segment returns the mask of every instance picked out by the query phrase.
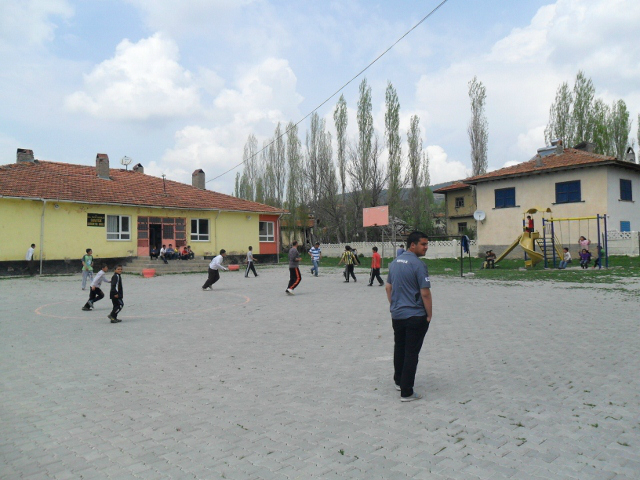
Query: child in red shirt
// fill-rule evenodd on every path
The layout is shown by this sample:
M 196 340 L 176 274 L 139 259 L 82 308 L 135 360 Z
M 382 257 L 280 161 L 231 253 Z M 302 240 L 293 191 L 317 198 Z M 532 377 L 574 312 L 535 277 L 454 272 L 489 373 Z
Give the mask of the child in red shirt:
M 372 249 L 373 254 L 372 255 L 371 267 L 370 280 L 368 286 L 372 286 L 374 279 L 378 280 L 380 286 L 385 285 L 380 275 L 381 261 L 381 257 L 378 252 L 378 248 L 374 246 Z

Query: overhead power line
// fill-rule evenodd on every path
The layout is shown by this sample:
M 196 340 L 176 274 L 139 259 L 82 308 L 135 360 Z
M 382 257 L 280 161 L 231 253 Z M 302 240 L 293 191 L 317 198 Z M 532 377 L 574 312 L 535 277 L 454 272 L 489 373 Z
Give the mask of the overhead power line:
M 305 116 L 284 132 L 279 137 L 275 137 L 271 142 L 265 145 L 253 155 L 217 176 L 207 181 L 207 183 L 222 177 L 242 165 L 249 160 L 257 156 L 279 139 L 287 135 L 292 128 L 296 127 L 324 105 L 365 72 L 373 65 L 393 48 L 408 35 L 430 17 L 445 4 L 449 0 L 443 0 L 411 28 L 407 31 L 391 45 L 377 57 L 367 65 L 364 68 L 312 110 Z

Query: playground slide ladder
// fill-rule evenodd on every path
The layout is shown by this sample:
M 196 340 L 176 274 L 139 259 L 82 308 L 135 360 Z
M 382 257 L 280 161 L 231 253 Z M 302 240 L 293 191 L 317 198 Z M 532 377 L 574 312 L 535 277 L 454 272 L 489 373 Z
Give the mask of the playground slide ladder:
M 553 247 L 555 244 L 555 253 L 557 261 L 562 260 L 563 256 L 562 248 L 560 246 L 561 244 L 556 236 L 553 237 L 548 235 L 544 238 L 537 238 L 536 241 L 538 247 L 541 253 L 543 254 L 545 263 L 547 265 L 553 265 Z

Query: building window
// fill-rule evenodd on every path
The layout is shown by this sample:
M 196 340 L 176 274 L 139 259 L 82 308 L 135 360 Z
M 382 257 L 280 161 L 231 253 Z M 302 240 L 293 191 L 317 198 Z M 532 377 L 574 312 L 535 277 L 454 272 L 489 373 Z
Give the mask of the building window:
M 107 215 L 107 240 L 131 240 L 130 223 L 130 216 Z
M 458 223 L 458 233 L 460 234 L 464 234 L 464 233 L 467 229 L 467 222 L 462 222 Z
M 191 219 L 191 241 L 209 241 L 209 219 Z
M 515 207 L 515 187 L 510 188 L 498 189 L 495 190 L 495 208 L 502 208 Z
M 262 220 L 259 224 L 259 242 L 275 242 L 274 229 L 274 222 L 262 222 Z
M 455 208 L 459 208 L 464 207 L 464 197 L 456 197 L 455 200 Z
M 579 179 L 578 181 L 562 182 L 556 184 L 556 203 L 566 203 L 581 202 L 581 187 Z
M 632 195 L 632 184 L 631 180 L 621 179 L 620 180 L 620 200 L 627 201 L 631 201 L 633 200 Z
M 630 222 L 631 221 L 621 221 L 620 224 L 620 232 L 629 232 L 631 231 Z

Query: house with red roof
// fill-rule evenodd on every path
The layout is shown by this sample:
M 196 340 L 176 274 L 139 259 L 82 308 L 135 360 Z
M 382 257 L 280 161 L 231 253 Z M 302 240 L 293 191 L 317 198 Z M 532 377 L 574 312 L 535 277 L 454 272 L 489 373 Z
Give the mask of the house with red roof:
M 92 248 L 96 259 L 120 259 L 148 255 L 151 247 L 172 244 L 174 248 L 189 244 L 197 256 L 210 256 L 223 249 L 232 254 L 246 252 L 248 245 L 253 246 L 255 255 L 276 256 L 279 251 L 281 217 L 288 212 L 282 209 L 207 190 L 205 184 L 205 173 L 200 169 L 193 172 L 191 185 L 145 174 L 142 165 L 138 164 L 131 170 L 110 168 L 107 154 L 97 154 L 95 167 L 34 159 L 32 150 L 18 149 L 16 163 L 0 166 L 0 263 L 24 260 L 26 251 L 31 244 L 36 244 L 36 259 L 48 262 L 80 259 L 86 248 Z M 7 272 L 0 267 L 0 274 Z
M 523 213 L 530 208 L 550 208 L 553 218 L 573 218 L 606 215 L 608 230 L 627 231 L 638 231 L 640 227 L 640 209 L 636 203 L 640 198 L 640 166 L 636 162 L 632 152 L 627 160 L 593 153 L 593 144 L 583 143 L 573 148 L 564 148 L 559 140 L 552 146 L 539 149 L 537 154 L 530 160 L 484 174 L 465 179 L 463 183 L 475 186 L 477 207 L 485 213 L 485 219 L 477 223 L 477 238 L 480 252 L 492 249 L 498 253 L 514 241 L 522 232 Z M 598 241 L 595 225 L 590 225 L 588 221 L 581 221 L 574 225 L 569 237 L 567 230 L 555 233 L 564 236 L 559 240 L 567 247 L 577 244 L 579 235 L 590 236 L 594 243 Z
M 439 188 L 433 192 L 445 195 L 445 213 L 446 235 L 466 235 L 476 230 L 476 222 L 473 216 L 476 209 L 476 201 L 472 186 L 462 181 L 457 181 L 447 186 Z

